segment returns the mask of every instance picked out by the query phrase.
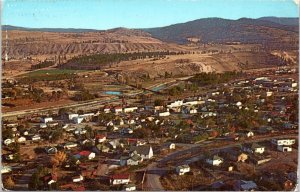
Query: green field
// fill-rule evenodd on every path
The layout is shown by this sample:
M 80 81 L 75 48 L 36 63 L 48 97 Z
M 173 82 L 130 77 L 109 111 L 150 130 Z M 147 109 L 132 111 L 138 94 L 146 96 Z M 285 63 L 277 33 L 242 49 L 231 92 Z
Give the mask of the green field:
M 70 74 L 84 72 L 87 70 L 76 70 L 60 69 L 52 69 L 50 70 L 38 70 L 24 74 L 23 73 L 22 77 L 31 77 L 40 76 L 53 75 L 66 74 Z

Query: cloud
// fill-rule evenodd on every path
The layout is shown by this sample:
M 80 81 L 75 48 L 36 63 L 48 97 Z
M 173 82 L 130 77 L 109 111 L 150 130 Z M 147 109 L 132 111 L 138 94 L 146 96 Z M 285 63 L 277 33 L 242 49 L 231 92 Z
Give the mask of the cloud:
M 293 0 L 295 4 L 297 4 L 299 7 L 299 0 Z

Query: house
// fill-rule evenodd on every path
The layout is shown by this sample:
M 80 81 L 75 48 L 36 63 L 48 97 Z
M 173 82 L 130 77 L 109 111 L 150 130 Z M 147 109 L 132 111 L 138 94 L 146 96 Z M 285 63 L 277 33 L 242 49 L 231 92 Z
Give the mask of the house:
M 259 165 L 267 162 L 271 160 L 271 158 L 272 160 L 271 155 L 266 155 L 258 154 L 259 153 L 255 154 L 249 156 L 250 158 L 255 164 Z
M 8 146 L 9 145 L 14 142 L 16 141 L 13 139 L 8 138 L 6 139 L 5 139 L 3 143 Z
M 83 128 L 76 128 L 74 131 L 75 136 L 76 135 L 79 135 L 86 134 L 87 130 Z
M 51 117 L 45 117 L 41 118 L 41 120 L 42 123 L 47 123 L 53 121 L 53 118 Z
M 104 144 L 97 144 L 96 147 L 92 148 L 94 149 L 92 150 L 98 154 L 101 152 L 104 153 L 108 153 L 110 150 L 110 148 Z
M 121 166 L 130 165 L 137 165 L 143 161 L 143 158 L 137 154 L 135 154 L 131 156 L 121 156 L 120 160 L 120 164 Z
M 188 165 L 179 165 L 181 166 L 177 166 L 176 169 L 176 173 L 179 175 L 183 175 L 188 172 L 190 172 L 190 166 Z
M 218 166 L 223 163 L 224 160 L 222 160 L 224 159 L 216 155 L 215 155 L 211 157 L 206 159 L 206 163 L 207 163 L 214 166 Z
M 292 147 L 290 146 L 281 145 L 277 145 L 277 150 L 278 150 L 282 152 L 291 152 L 292 151 Z
M 40 128 L 44 129 L 42 128 L 47 128 L 47 124 L 45 123 L 41 123 L 40 126 Z
M 73 119 L 78 117 L 79 115 L 80 114 L 70 113 L 65 114 L 67 115 L 67 119 L 70 121 L 73 120 Z
M 124 186 L 123 189 L 123 190 L 128 191 L 135 191 L 136 189 L 136 185 L 134 184 L 128 184 Z
M 26 138 L 21 136 L 21 138 L 20 136 L 17 140 L 17 143 L 25 143 L 26 142 Z
M 50 154 L 54 154 L 58 151 L 56 147 L 54 147 L 48 146 L 50 147 L 45 147 L 45 149 L 46 153 Z
M 122 111 L 122 107 L 118 106 L 116 106 L 116 108 L 115 106 L 113 110 L 115 114 L 121 113 Z
M 248 159 L 248 155 L 245 153 L 244 153 L 238 149 L 231 149 L 233 148 L 226 150 L 222 152 L 222 155 L 232 161 L 239 162 L 244 162 Z
M 290 139 L 287 138 L 283 139 L 272 139 L 271 142 L 272 144 L 279 145 L 284 145 L 289 146 L 295 144 L 295 139 Z
M 1 174 L 8 173 L 12 171 L 12 170 L 11 166 L 1 166 Z
M 110 182 L 112 185 L 127 184 L 130 182 L 130 175 L 128 174 L 114 174 L 116 175 L 112 175 L 110 178 Z
M 77 143 L 68 142 L 70 143 L 66 143 L 64 144 L 64 148 L 69 149 L 76 147 L 77 147 Z
M 111 108 L 109 106 L 105 106 L 103 110 L 105 114 L 106 113 L 110 113 L 111 112 Z
M 37 141 L 41 139 L 40 135 L 36 134 L 37 135 L 33 135 L 31 138 L 32 141 Z
M 75 182 L 80 182 L 84 180 L 82 179 L 84 179 L 82 175 L 80 175 L 72 177 L 72 181 Z
M 106 141 L 106 136 L 101 134 L 97 134 L 99 135 L 96 135 L 95 139 L 97 139 L 95 140 L 99 142 L 97 143 L 102 143 L 102 142 Z
M 173 102 L 172 102 L 167 105 L 168 108 L 172 108 L 181 107 L 183 104 L 183 100 L 177 100 Z
M 138 108 L 136 107 L 125 107 L 124 110 L 125 113 L 128 113 L 136 111 Z
M 176 148 L 176 147 L 175 143 L 167 143 L 163 146 L 166 148 L 171 150 Z
M 135 155 L 133 154 L 138 154 L 140 156 L 144 159 L 151 159 L 153 156 L 153 150 L 151 146 L 149 145 L 141 145 L 143 146 L 138 146 L 132 147 L 130 151 L 131 151 L 131 156 Z
M 57 182 L 57 175 L 55 174 L 47 174 L 49 175 L 45 175 L 43 178 L 43 181 L 49 185 L 51 185 L 53 183 Z
M 78 116 L 73 118 L 73 122 L 76 124 L 79 124 L 83 122 L 84 118 L 85 117 Z
M 238 180 L 234 182 L 233 190 L 234 189 L 236 191 L 249 191 L 257 189 L 257 187 L 258 187 L 256 183 L 252 181 Z
M 170 112 L 169 111 L 166 111 L 162 112 L 158 112 L 158 116 L 161 117 L 165 117 L 170 115 Z
M 74 156 L 78 159 L 82 157 L 85 157 L 90 160 L 95 158 L 95 153 L 94 152 L 86 151 L 82 151 L 80 152 Z
M 120 130 L 120 133 L 123 134 L 132 134 L 133 132 L 134 131 L 130 128 L 124 128 Z
M 246 131 L 242 131 L 238 132 L 241 134 L 239 135 L 243 135 L 249 138 L 249 137 L 253 137 L 254 135 L 254 133 L 253 132 L 249 130 L 244 130 Z
M 252 143 L 254 144 L 246 144 L 243 146 L 243 150 L 246 152 L 251 153 L 257 153 L 261 154 L 264 153 L 265 149 L 265 147 L 261 146 L 256 143 Z

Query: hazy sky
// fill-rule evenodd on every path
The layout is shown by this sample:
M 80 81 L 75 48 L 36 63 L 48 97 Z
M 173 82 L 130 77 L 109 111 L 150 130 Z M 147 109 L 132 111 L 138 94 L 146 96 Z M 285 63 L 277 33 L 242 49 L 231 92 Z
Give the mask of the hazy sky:
M 2 24 L 6 24 L 27 27 L 71 28 L 82 28 L 105 29 L 118 27 L 139 28 L 157 27 L 209 17 L 218 17 L 232 19 L 237 19 L 242 17 L 255 18 L 265 16 L 298 17 L 298 7 L 296 4 L 297 0 L 5 0 L 2 4 Z

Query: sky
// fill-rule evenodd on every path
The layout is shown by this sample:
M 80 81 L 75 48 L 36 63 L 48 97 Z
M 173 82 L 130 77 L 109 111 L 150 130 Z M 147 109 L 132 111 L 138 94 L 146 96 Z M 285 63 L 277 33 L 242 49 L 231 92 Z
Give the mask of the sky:
M 1 20 L 2 24 L 26 27 L 39 28 L 76 28 L 99 29 L 109 29 L 118 27 L 137 28 L 146 28 L 166 26 L 172 24 L 185 22 L 202 18 L 215 17 L 230 19 L 238 19 L 243 17 L 252 18 L 257 18 L 265 16 L 292 17 L 299 17 L 299 0 L 4 0 L 2 3 Z

